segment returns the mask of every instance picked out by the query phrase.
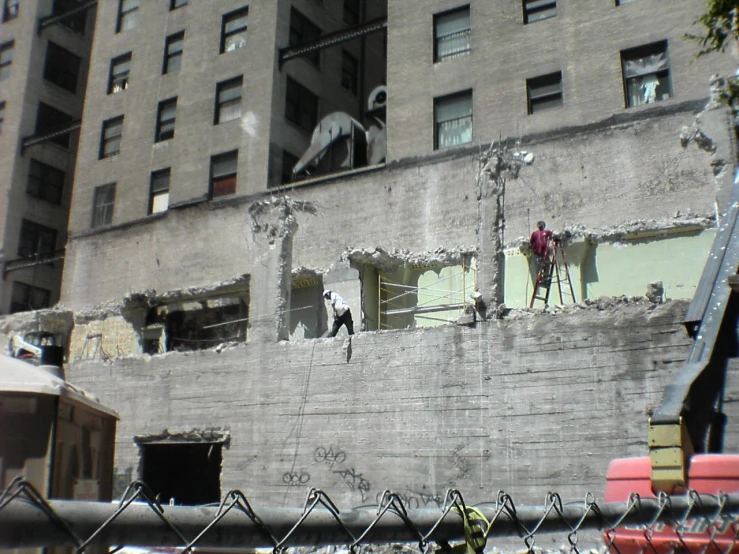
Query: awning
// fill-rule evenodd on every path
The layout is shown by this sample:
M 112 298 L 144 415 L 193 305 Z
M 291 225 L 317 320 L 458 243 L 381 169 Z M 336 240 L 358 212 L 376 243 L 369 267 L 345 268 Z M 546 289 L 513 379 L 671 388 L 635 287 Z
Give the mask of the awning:
M 58 396 L 77 404 L 81 405 L 115 418 L 120 419 L 117 412 L 99 402 L 97 398 L 83 390 L 54 375 L 42 366 L 38 367 L 12 357 L 0 354 L 0 394 L 8 392 L 17 393 Z

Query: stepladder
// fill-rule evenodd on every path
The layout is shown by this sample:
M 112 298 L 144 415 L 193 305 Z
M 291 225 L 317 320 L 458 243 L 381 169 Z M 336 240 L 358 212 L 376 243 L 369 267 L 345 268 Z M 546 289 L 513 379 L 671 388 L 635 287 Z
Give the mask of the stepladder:
M 529 308 L 533 308 L 537 300 L 542 301 L 545 307 L 549 307 L 552 287 L 556 286 L 560 304 L 575 303 L 576 299 L 571 279 L 564 246 L 558 238 L 553 237 L 548 240 L 546 254 L 540 256 L 535 279 L 534 288 L 530 301 Z

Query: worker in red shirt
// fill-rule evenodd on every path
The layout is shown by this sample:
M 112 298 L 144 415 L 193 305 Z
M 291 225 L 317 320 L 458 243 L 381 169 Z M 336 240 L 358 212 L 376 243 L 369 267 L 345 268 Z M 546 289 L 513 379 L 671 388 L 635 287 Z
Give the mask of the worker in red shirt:
M 532 233 L 530 239 L 530 244 L 532 252 L 533 268 L 535 275 L 541 269 L 545 269 L 542 265 L 542 261 L 549 262 L 549 258 L 551 253 L 549 247 L 549 241 L 554 237 L 552 231 L 548 230 L 544 221 L 537 221 L 537 230 Z

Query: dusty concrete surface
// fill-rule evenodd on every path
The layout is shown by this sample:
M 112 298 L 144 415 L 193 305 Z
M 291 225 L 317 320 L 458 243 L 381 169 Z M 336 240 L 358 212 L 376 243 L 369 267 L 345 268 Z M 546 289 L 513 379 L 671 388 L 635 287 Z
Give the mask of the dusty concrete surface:
M 446 326 L 433 329 L 364 333 L 348 338 L 238 345 L 216 350 L 114 359 L 107 363 L 77 362 L 67 370 L 73 382 L 90 389 L 122 413 L 117 446 L 116 471 L 122 476 L 136 474 L 140 456 L 132 437 L 191 432 L 195 429 L 218 429 L 229 434 L 230 442 L 224 453 L 221 490 L 240 487 L 256 500 L 297 506 L 303 499 L 305 488 L 285 486 L 284 476 L 302 475 L 305 486 L 316 486 L 328 491 L 341 505 L 371 504 L 386 487 L 402 493 L 413 504 L 436 504 L 447 487 L 461 487 L 471 503 L 489 499 L 502 487 L 522 502 L 539 503 L 547 490 L 557 490 L 569 498 L 602 491 L 607 464 L 612 458 L 646 454 L 646 419 L 687 354 L 689 342 L 680 322 L 686 303 L 604 302 L 569 312 L 521 316 L 479 324 L 475 327 Z M 330 450 L 343 453 L 341 464 L 327 462 L 317 454 Z M 729 431 L 726 448 L 733 448 L 739 434 Z

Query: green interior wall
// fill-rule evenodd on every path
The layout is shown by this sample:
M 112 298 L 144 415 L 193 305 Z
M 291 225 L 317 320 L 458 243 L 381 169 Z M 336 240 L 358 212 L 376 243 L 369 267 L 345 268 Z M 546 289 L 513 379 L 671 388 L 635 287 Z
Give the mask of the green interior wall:
M 605 296 L 644 296 L 649 282 L 663 281 L 666 299 L 692 299 L 715 235 L 715 230 L 703 230 L 665 237 L 638 238 L 618 243 L 591 244 L 583 241 L 572 244 L 565 251 L 571 278 L 577 301 Z M 505 266 L 505 302 L 508 307 L 517 308 L 528 307 L 533 290 L 533 272 L 529 266 L 529 259 L 516 249 L 506 251 Z M 550 305 L 559 304 L 555 286 L 551 291 Z M 541 307 L 540 301 L 533 306 Z
M 476 287 L 476 267 L 474 259 L 469 267 L 460 265 L 432 268 L 417 268 L 407 267 L 391 273 L 381 271 L 380 276 L 384 284 L 380 289 L 381 310 L 380 317 L 381 328 L 432 327 L 442 325 L 459 318 L 462 312 L 461 308 L 421 313 L 387 314 L 386 310 L 415 308 L 422 309 L 448 305 L 461 305 L 469 301 Z M 395 283 L 399 286 L 388 285 L 387 282 Z

